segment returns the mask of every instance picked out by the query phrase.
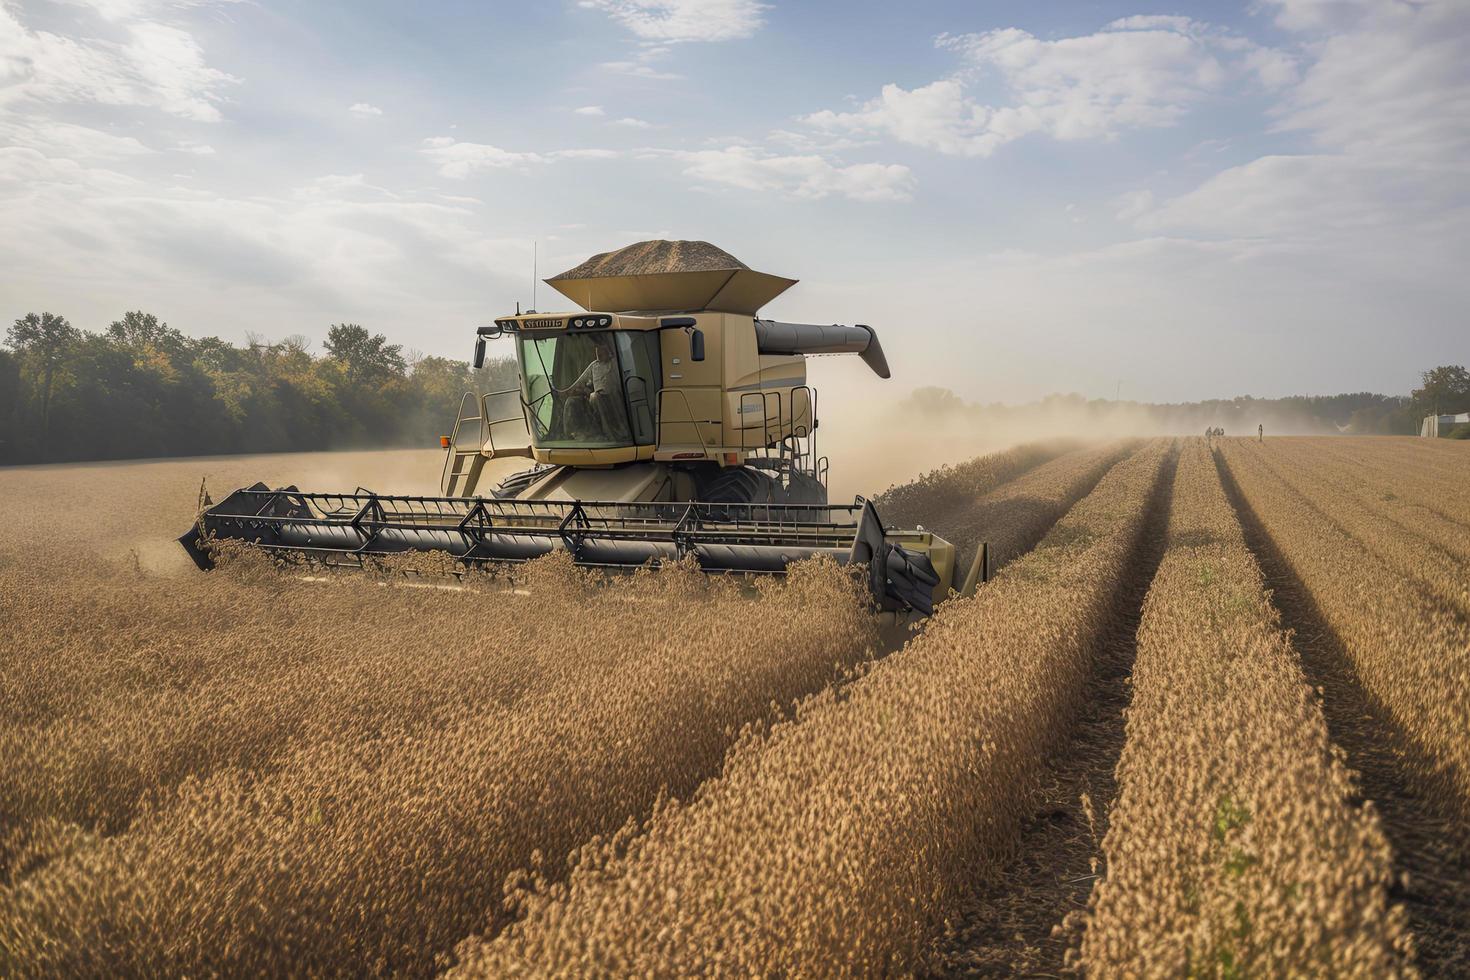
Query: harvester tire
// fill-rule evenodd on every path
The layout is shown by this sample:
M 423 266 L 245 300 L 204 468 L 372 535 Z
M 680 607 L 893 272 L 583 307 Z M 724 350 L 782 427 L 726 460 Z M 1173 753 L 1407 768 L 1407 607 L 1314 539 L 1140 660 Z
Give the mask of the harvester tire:
M 740 504 L 781 502 L 784 496 L 778 483 L 764 474 L 746 467 L 731 467 L 723 470 L 706 484 L 700 491 L 699 500 L 706 503 Z

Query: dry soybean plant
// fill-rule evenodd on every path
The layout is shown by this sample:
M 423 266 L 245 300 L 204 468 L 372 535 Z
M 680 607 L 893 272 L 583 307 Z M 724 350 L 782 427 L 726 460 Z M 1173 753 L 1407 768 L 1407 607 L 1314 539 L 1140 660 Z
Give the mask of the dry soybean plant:
M 1115 464 L 1138 447 L 1136 441 L 1122 441 L 1072 452 L 1046 463 L 976 499 L 954 512 L 947 527 L 960 552 L 960 568 L 965 571 L 980 541 L 989 542 L 992 568 L 997 569 L 1032 549 L 1048 529 L 1079 500 L 1088 494 Z
M 690 804 L 663 806 L 640 836 L 623 835 L 586 848 L 568 884 L 534 890 L 521 897 L 528 916 L 489 944 L 473 938 L 460 945 L 458 976 L 634 974 L 849 975 L 922 970 L 946 908 L 972 875 L 995 865 L 1013 844 L 1028 788 L 1085 696 L 1095 647 L 1113 619 L 1111 606 L 1156 500 L 1168 446 L 1154 443 L 1116 468 L 1061 521 L 1035 552 L 1017 561 L 973 598 L 943 605 L 921 636 L 840 691 L 829 689 L 801 703 L 795 719 L 742 742 L 731 754 L 722 777 L 705 785 Z
M 1183 451 L 1174 486 L 1167 550 L 1145 601 L 1118 780 L 1119 792 L 1104 845 L 1107 872 L 1092 894 L 1080 965 L 1090 976 L 1388 976 L 1408 972 L 1402 911 L 1388 905 L 1391 857 L 1373 808 L 1352 806 L 1353 782 L 1333 753 L 1323 716 L 1263 587 L 1263 580 L 1202 441 L 1195 439 Z
M 1264 446 L 1265 453 L 1285 464 L 1283 457 L 1297 456 L 1297 465 L 1378 514 L 1389 516 L 1410 534 L 1427 540 L 1461 562 L 1470 562 L 1470 523 L 1447 514 L 1455 509 L 1453 502 L 1447 501 L 1434 488 L 1420 483 L 1412 470 L 1401 466 L 1389 471 L 1369 471 L 1367 458 L 1358 455 L 1356 464 L 1343 461 L 1315 441 L 1287 448 L 1278 444 Z M 1470 479 L 1469 467 L 1464 479 Z
M 184 580 L 102 578 L 19 582 L 0 572 L 0 630 L 22 639 L 4 654 L 0 702 L 0 825 L 17 827 L 49 817 L 107 834 L 122 831 L 147 799 L 165 794 L 184 780 L 233 766 L 261 774 L 294 744 L 369 738 L 383 729 L 431 730 L 470 708 L 512 702 L 565 657 L 564 649 L 585 646 L 595 633 L 578 614 L 584 601 L 596 608 L 599 594 L 571 569 L 533 597 L 500 590 L 492 579 L 472 585 L 495 593 L 477 598 L 422 582 L 340 575 L 327 582 L 304 582 L 272 572 L 265 580 L 224 570 Z M 0 845 L 0 882 L 5 878 L 5 852 Z
M 1406 439 L 1319 437 L 1314 439 L 1283 440 L 1287 452 L 1297 444 L 1304 443 L 1332 456 L 1355 471 L 1359 481 L 1366 472 L 1391 487 L 1409 483 L 1425 489 L 1433 500 L 1458 500 L 1470 474 L 1470 441 L 1410 438 Z
M 523 614 L 544 616 L 546 650 L 519 699 L 463 704 L 427 731 L 396 720 L 372 735 L 299 744 L 263 775 L 229 766 L 205 778 L 187 778 L 164 805 L 144 807 L 127 832 L 104 840 L 48 823 L 27 846 L 51 858 L 0 891 L 0 975 L 426 972 L 466 934 L 495 928 L 494 910 L 507 874 L 529 864 L 554 877 L 573 847 L 649 812 L 663 793 L 687 794 L 714 771 L 745 723 L 772 719 L 780 708 L 860 664 L 875 646 L 875 626 L 857 582 L 827 561 L 796 567 L 784 582 L 762 582 L 754 599 L 733 582 L 713 580 L 687 568 L 646 575 L 560 602 L 536 580 L 524 586 L 544 604 Z M 490 597 L 469 594 L 456 612 L 462 638 L 482 629 Z M 420 690 L 423 711 L 433 711 L 442 692 Z
M 1402 521 L 1388 511 L 1382 499 L 1365 498 L 1354 492 L 1360 481 L 1352 476 L 1334 476 L 1313 464 L 1311 459 L 1292 459 L 1277 444 L 1269 449 L 1257 448 L 1261 463 L 1280 481 L 1307 500 L 1323 518 L 1358 541 L 1374 555 L 1385 571 L 1415 582 L 1464 616 L 1470 613 L 1470 583 L 1464 574 L 1465 562 L 1420 533 L 1412 521 Z
M 1425 794 L 1438 802 L 1446 814 L 1470 820 L 1470 698 L 1470 627 L 1450 609 L 1408 580 L 1384 572 L 1379 561 L 1361 542 L 1324 517 L 1319 507 L 1284 483 L 1264 465 L 1256 447 L 1226 441 L 1223 457 L 1241 496 L 1352 661 L 1352 670 L 1370 698 L 1380 705 L 1404 739 L 1405 761 Z M 1353 508 L 1339 499 L 1333 511 L 1342 515 Z

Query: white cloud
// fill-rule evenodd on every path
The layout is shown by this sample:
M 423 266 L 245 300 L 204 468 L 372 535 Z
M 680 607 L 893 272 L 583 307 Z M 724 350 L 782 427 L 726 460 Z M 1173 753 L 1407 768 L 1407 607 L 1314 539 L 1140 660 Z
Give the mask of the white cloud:
M 1106 26 L 1110 30 L 1165 30 L 1185 34 L 1195 32 L 1199 25 L 1189 17 L 1177 15 L 1134 15 L 1114 20 Z
M 1276 22 L 1289 30 L 1340 30 L 1355 25 L 1365 13 L 1382 10 L 1396 5 L 1396 0 L 1264 0 L 1265 6 L 1277 8 Z
M 556 150 L 543 153 L 507 150 L 493 145 L 469 142 L 460 142 L 451 137 L 435 137 L 424 140 L 421 152 L 436 162 L 441 175 L 456 179 L 465 179 L 473 174 L 491 170 L 511 170 L 526 171 L 531 167 L 559 160 L 608 160 L 621 155 L 618 151 L 598 148 L 583 148 Z
M 612 125 L 629 128 L 640 129 L 645 129 L 652 128 L 653 124 L 644 120 L 632 117 L 624 117 L 609 123 Z
M 498 291 L 510 285 L 498 270 L 520 269 L 524 243 L 488 238 L 474 212 L 462 204 L 391 194 L 356 174 L 325 176 L 286 194 L 195 192 L 164 180 L 145 181 L 18 146 L 0 148 L 0 225 L 9 233 L 0 244 L 0 304 L 23 309 L 52 296 L 64 299 L 68 315 L 79 325 L 96 325 L 141 301 L 193 334 L 243 332 L 269 321 L 277 333 L 319 333 L 340 318 L 356 319 L 404 336 L 421 337 L 424 323 L 473 324 L 489 277 Z M 451 325 L 430 341 L 443 341 Z
M 620 158 L 623 154 L 616 150 L 597 148 L 579 148 L 553 151 L 547 154 L 547 158 L 553 160 L 561 159 L 584 160 L 606 160 Z
M 843 136 L 834 136 L 826 133 L 815 135 L 809 132 L 799 132 L 776 128 L 767 134 L 765 142 L 801 152 L 838 153 L 871 145 L 876 141 L 871 139 L 859 139 Z M 739 137 L 712 137 L 704 140 L 706 146 L 753 145 L 753 141 L 745 140 Z
M 755 0 L 580 0 L 581 7 L 603 11 L 641 40 L 668 43 L 697 41 L 717 42 L 751 37 L 764 23 L 762 15 L 768 6 Z
M 212 146 L 191 141 L 184 141 L 173 147 L 177 151 L 199 156 L 212 156 L 216 155 L 216 149 Z
M 106 20 L 114 21 L 161 16 L 169 12 L 199 7 L 223 5 L 228 3 L 245 2 L 245 0 L 58 0 L 67 5 L 91 9 Z
M 946 153 L 970 156 L 987 156 L 1005 140 L 990 129 L 992 110 L 975 102 L 966 94 L 960 80 L 946 79 L 912 90 L 906 90 L 895 84 L 884 85 L 878 98 L 865 103 L 857 112 L 841 113 L 826 110 L 806 116 L 804 121 L 825 131 L 868 132 L 882 133 L 898 141 Z
M 364 118 L 379 117 L 383 115 L 383 110 L 375 105 L 363 102 L 359 102 L 350 106 L 348 110 L 349 113 L 360 118 Z
M 1284 104 L 1282 126 L 1311 132 L 1321 146 L 1386 154 L 1421 163 L 1463 167 L 1470 150 L 1470 18 L 1470 5 L 1454 0 L 1428 0 L 1418 3 L 1345 3 L 1356 18 L 1351 29 L 1337 31 L 1311 44 L 1316 59 Z M 1294 0 L 1276 0 L 1284 11 L 1295 11 L 1290 22 L 1310 22 L 1318 14 L 1317 5 Z
M 599 105 L 590 105 L 577 108 L 573 110 L 576 114 L 585 116 L 596 117 L 600 117 L 605 115 L 605 111 L 603 107 Z
M 624 60 L 604 62 L 599 65 L 603 69 L 628 76 L 650 80 L 680 80 L 683 76 L 677 73 L 658 70 L 648 64 L 641 61 Z
M 222 88 L 239 80 L 207 65 L 195 37 L 180 28 L 147 20 L 123 25 L 121 41 L 73 38 L 46 31 L 32 31 L 18 20 L 10 7 L 0 3 L 0 84 L 0 107 L 22 103 L 72 103 L 150 107 L 188 119 L 210 122 L 220 119 L 218 105 L 223 99 Z
M 462 180 L 474 173 L 492 169 L 525 169 L 530 165 L 544 163 L 547 159 L 543 154 L 509 151 L 492 145 L 469 142 L 459 142 L 450 137 L 433 137 L 425 140 L 422 152 L 438 164 L 440 175 Z
M 839 166 L 818 155 L 770 155 L 745 147 L 733 146 L 720 150 L 674 151 L 670 154 L 685 166 L 684 173 L 701 183 L 726 185 L 752 191 L 773 192 L 797 198 L 819 199 L 834 195 L 865 202 L 907 201 L 911 198 L 914 182 L 910 171 L 906 166 L 868 163 Z
M 1154 204 L 1154 195 L 1152 191 L 1147 189 L 1142 189 L 1128 192 L 1120 196 L 1113 202 L 1116 210 L 1117 220 L 1128 223 L 1150 211 Z
M 37 150 L 49 156 L 88 161 L 111 160 L 150 154 L 154 151 L 132 136 L 120 136 L 97 129 L 53 120 L 19 118 L 7 120 L 0 118 L 0 144 Z
M 1144 230 L 1293 242 L 1312 241 L 1329 245 L 1345 234 L 1376 233 L 1411 223 L 1435 221 L 1458 190 L 1455 179 L 1440 180 L 1437 187 L 1423 173 L 1405 173 L 1392 166 L 1358 155 L 1272 155 L 1220 172 L 1193 190 L 1171 198 L 1152 208 L 1142 207 L 1133 215 Z
M 1182 16 L 1139 16 L 1117 20 L 1093 35 L 1045 41 L 1015 27 L 968 35 L 940 35 L 937 46 L 960 53 L 969 67 L 954 76 L 909 90 L 895 84 L 884 85 L 879 95 L 849 112 L 825 110 L 804 117 L 806 122 L 827 132 L 871 133 L 952 155 L 987 156 L 1004 144 L 1031 133 L 1044 133 L 1061 140 L 1110 138 L 1127 129 L 1174 126 L 1193 106 L 1222 91 L 1233 80 L 1250 75 L 1262 84 L 1281 85 L 1294 78 L 1294 63 L 1288 56 Z M 998 75 L 1012 96 L 1009 104 L 989 105 L 970 94 L 975 81 L 989 72 Z
M 329 174 L 314 179 L 293 191 L 293 196 L 298 199 L 332 198 L 361 200 L 374 199 L 400 200 L 402 196 L 387 188 L 367 182 L 365 173 L 354 174 Z
M 1470 250 L 1470 200 L 1463 176 L 1470 140 L 1470 64 L 1462 54 L 1470 45 L 1470 8 L 1455 2 L 1318 4 L 1299 0 L 1275 0 L 1283 23 L 1305 32 L 1306 49 L 1313 57 L 1298 82 L 1283 93 L 1278 126 L 1303 132 L 1319 147 L 1316 153 L 1267 155 L 1220 171 L 1191 190 L 1156 201 L 1148 191 L 1139 191 L 1138 206 L 1120 208 L 1119 218 L 1147 232 L 1246 242 L 1281 253 L 1330 257 L 1344 277 L 1368 283 L 1388 276 L 1433 293 L 1454 279 L 1451 267 Z

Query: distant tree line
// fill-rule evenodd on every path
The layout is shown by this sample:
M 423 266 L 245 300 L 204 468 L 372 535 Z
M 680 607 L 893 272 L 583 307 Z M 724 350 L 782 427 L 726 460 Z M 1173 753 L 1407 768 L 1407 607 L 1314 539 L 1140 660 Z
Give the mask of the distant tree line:
M 1242 397 L 1178 403 L 1137 403 L 1085 398 L 1080 395 L 1054 395 L 1026 405 L 970 404 L 948 388 L 922 387 L 909 396 L 908 407 L 926 416 L 962 418 L 975 425 L 1048 418 L 1065 421 L 1067 431 L 1083 431 L 1095 425 L 1100 431 L 1129 431 L 1171 433 L 1200 433 L 1207 427 L 1222 427 L 1230 434 L 1253 433 L 1260 424 L 1271 434 L 1350 434 L 1417 435 L 1426 414 L 1455 414 L 1470 411 L 1470 373 L 1462 366 L 1439 366 L 1421 374 L 1421 385 L 1408 395 L 1385 395 L 1365 392 L 1324 396 L 1291 396 L 1280 398 Z M 1470 426 L 1461 426 L 1448 434 L 1453 438 L 1470 438 Z
M 253 337 L 242 347 L 214 337 L 192 338 L 145 312 L 129 312 L 100 333 L 79 330 L 58 314 L 33 312 L 13 321 L 0 348 L 0 464 L 360 447 L 429 446 L 450 429 L 463 392 L 514 388 L 518 378 L 514 359 L 491 359 L 477 372 L 467 362 L 432 356 L 405 356 L 402 348 L 354 323 L 332 325 L 319 356 L 300 335 L 269 343 Z M 1423 373 L 1421 386 L 1405 397 L 1365 393 L 1273 399 L 1241 398 L 1177 404 L 1126 406 L 1163 431 L 1190 432 L 1217 424 L 1236 434 L 1264 421 L 1270 431 L 1336 431 L 1363 434 L 1417 434 L 1424 415 L 1470 412 L 1470 373 L 1462 366 L 1442 366 Z M 1117 403 L 1057 395 L 1030 406 L 973 406 L 943 388 L 916 390 L 910 405 L 927 415 L 951 412 L 1022 414 L 1048 408 L 1078 410 L 1100 418 L 1119 409 Z M 1450 434 L 1470 439 L 1470 426 Z
M 79 330 L 58 314 L 33 312 L 14 321 L 0 350 L 0 464 L 14 463 L 437 444 L 437 436 L 448 432 L 464 391 L 513 388 L 518 374 L 513 359 L 492 359 L 476 372 L 465 361 L 409 354 L 358 324 L 333 324 L 320 355 L 314 355 L 306 338 L 293 336 L 272 344 L 253 337 L 242 347 L 214 337 L 192 338 L 145 312 L 129 312 L 100 333 Z

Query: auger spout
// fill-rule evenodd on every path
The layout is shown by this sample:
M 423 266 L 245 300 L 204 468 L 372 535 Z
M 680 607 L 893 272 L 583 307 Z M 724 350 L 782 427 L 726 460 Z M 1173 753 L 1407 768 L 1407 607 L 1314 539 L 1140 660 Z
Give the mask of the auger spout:
M 763 354 L 780 354 L 785 355 L 851 353 L 858 353 L 879 378 L 890 378 L 890 371 L 876 332 L 872 327 L 862 324 L 851 326 L 835 324 L 827 325 L 783 322 L 770 320 L 754 319 L 758 350 Z

